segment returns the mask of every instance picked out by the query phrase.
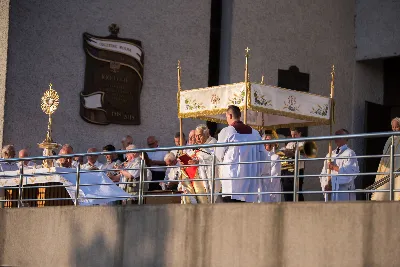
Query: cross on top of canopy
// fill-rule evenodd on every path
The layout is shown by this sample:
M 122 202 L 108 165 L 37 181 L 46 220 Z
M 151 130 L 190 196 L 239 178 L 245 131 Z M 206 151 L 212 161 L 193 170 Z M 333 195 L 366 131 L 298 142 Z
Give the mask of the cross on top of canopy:
M 242 116 L 244 122 L 256 129 L 274 129 L 288 127 L 294 127 L 320 125 L 329 125 L 333 116 L 332 108 L 333 102 L 334 76 L 334 67 L 332 67 L 331 97 L 322 96 L 263 84 L 263 82 L 259 83 L 250 82 L 248 71 L 248 49 L 246 49 L 245 81 L 239 83 L 188 90 L 181 90 L 180 79 L 181 70 L 179 61 L 178 63 L 178 118 L 197 118 L 222 123 L 226 123 L 225 111 L 229 105 L 235 105 L 239 107 L 243 113 Z

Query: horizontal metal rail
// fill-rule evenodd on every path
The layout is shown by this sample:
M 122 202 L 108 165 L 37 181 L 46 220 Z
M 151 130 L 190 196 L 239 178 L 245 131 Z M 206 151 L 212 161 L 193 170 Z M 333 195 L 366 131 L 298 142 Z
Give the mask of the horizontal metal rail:
M 225 196 L 247 196 L 251 195 L 260 196 L 268 194 L 278 195 L 321 194 L 374 193 L 390 193 L 390 199 L 394 200 L 394 193 L 400 192 L 400 188 L 394 188 L 394 181 L 400 172 L 394 165 L 394 159 L 400 155 L 395 153 L 393 146 L 394 136 L 399 136 L 400 132 L 384 132 L 382 133 L 369 133 L 332 136 L 292 138 L 230 143 L 220 143 L 197 145 L 164 147 L 114 151 L 85 153 L 77 153 L 66 155 L 43 156 L 7 159 L 0 159 L 0 165 L 4 163 L 12 164 L 17 162 L 47 160 L 55 160 L 63 158 L 117 154 L 137 153 L 138 155 L 149 152 L 179 150 L 193 150 L 205 148 L 216 149 L 222 147 L 252 145 L 259 145 L 294 142 L 314 141 L 318 142 L 346 138 L 346 139 L 388 137 L 392 137 L 392 146 L 390 154 L 374 155 L 361 155 L 348 157 L 344 156 L 307 158 L 302 156 L 288 159 L 269 160 L 245 162 L 221 162 L 214 160 L 209 164 L 200 163 L 184 166 L 185 167 L 211 168 L 215 169 L 213 177 L 191 179 L 187 182 L 194 182 L 211 183 L 211 188 L 215 188 L 215 182 L 225 182 L 231 180 L 238 181 L 242 180 L 261 181 L 278 179 L 282 181 L 286 179 L 294 179 L 295 183 L 294 191 L 274 191 L 240 192 L 231 193 L 215 192 L 200 194 L 181 193 L 177 192 L 169 194 L 158 194 L 151 191 L 147 192 L 143 189 L 145 185 L 156 184 L 178 183 L 182 181 L 158 180 L 146 180 L 146 170 L 151 171 L 162 169 L 166 170 L 179 168 L 183 166 L 148 166 L 142 165 L 138 168 L 122 168 L 127 171 L 139 171 L 143 178 L 131 181 L 88 183 L 80 181 L 83 174 L 117 172 L 122 170 L 118 168 L 114 169 L 88 170 L 77 168 L 72 172 L 58 171 L 53 172 L 49 170 L 45 172 L 41 171 L 36 173 L 36 169 L 31 172 L 30 168 L 24 167 L 20 171 L 12 175 L 0 172 L 0 179 L 19 179 L 18 185 L 8 186 L 4 182 L 0 190 L 10 191 L 18 189 L 18 199 L 0 199 L 1 203 L 8 202 L 13 203 L 18 202 L 18 207 L 25 202 L 38 201 L 42 202 L 71 200 L 77 204 L 87 200 L 106 199 L 110 197 L 91 197 L 85 196 L 79 193 L 82 189 L 93 186 L 128 186 L 133 188 L 137 191 L 132 192 L 130 199 L 139 200 L 139 204 L 143 203 L 143 199 L 158 197 L 162 198 L 169 197 L 192 197 L 207 196 L 214 200 L 218 197 Z M 382 172 L 348 173 L 339 175 L 344 177 L 382 176 L 389 177 L 390 186 L 386 189 L 369 190 L 365 189 L 358 189 L 342 191 L 334 190 L 329 191 L 319 190 L 297 190 L 297 179 L 304 178 L 308 179 L 332 176 L 334 174 L 303 174 L 297 173 L 293 175 L 262 175 L 255 177 L 224 178 L 219 176 L 216 168 L 228 165 L 263 164 L 278 163 L 293 163 L 297 170 L 300 162 L 318 162 L 322 165 L 324 161 L 332 159 L 354 159 L 361 160 L 375 158 L 389 159 L 390 166 L 387 166 L 390 171 Z M 32 198 L 22 198 L 24 190 L 51 190 L 59 188 L 61 190 L 75 191 L 75 198 L 56 197 L 52 196 Z M 62 176 L 75 174 L 77 179 L 75 184 L 58 184 L 46 185 L 45 181 L 40 180 L 39 184 L 31 182 L 28 178 L 58 175 Z M 126 199 L 127 196 L 112 196 L 113 199 Z

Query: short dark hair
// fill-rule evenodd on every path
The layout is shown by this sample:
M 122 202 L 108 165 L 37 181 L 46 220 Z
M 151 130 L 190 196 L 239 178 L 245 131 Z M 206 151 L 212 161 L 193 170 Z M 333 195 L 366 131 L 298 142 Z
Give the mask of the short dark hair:
M 231 113 L 234 119 L 240 119 L 241 117 L 241 113 L 240 108 L 234 105 L 229 105 L 227 109 L 227 112 Z
M 174 138 L 180 138 L 180 132 L 176 132 Z M 186 139 L 184 132 L 182 135 L 184 140 L 185 139 Z
M 114 146 L 110 144 L 108 145 L 107 145 L 103 147 L 103 151 L 115 151 L 116 150 Z
M 301 133 L 300 129 L 298 128 L 290 128 L 290 131 L 297 131 L 295 132 Z
M 340 129 L 335 132 L 335 135 L 348 135 L 349 133 L 349 131 L 343 128 Z

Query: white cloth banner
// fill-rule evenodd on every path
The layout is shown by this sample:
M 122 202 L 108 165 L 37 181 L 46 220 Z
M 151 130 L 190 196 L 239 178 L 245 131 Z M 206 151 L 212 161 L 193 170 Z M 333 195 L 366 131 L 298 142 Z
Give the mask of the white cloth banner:
M 80 186 L 79 195 L 79 205 L 96 205 L 103 204 L 114 201 L 132 198 L 132 196 L 124 191 L 102 172 L 92 172 L 88 173 L 80 173 L 80 184 L 95 184 L 97 185 L 85 186 Z M 76 187 L 76 170 L 69 168 L 59 168 L 57 167 L 49 169 L 44 168 L 38 169 L 25 169 L 24 174 L 30 176 L 24 176 L 23 185 L 45 183 L 57 182 L 67 186 L 66 189 L 74 202 Z M 8 171 L 0 173 L 0 187 L 13 186 L 18 186 L 20 182 L 19 171 Z M 64 174 L 52 174 L 55 172 L 60 173 L 66 173 Z
M 125 54 L 134 58 L 141 64 L 141 60 L 142 50 L 138 47 L 133 44 L 130 44 L 124 41 L 110 40 L 99 39 L 92 36 L 91 37 L 87 37 L 86 42 L 90 45 L 96 48 L 113 51 L 114 52 Z

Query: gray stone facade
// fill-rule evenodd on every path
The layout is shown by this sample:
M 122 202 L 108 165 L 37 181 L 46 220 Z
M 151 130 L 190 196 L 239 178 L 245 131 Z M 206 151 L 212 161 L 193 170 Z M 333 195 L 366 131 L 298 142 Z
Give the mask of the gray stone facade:
M 47 116 L 40 110 L 40 98 L 51 82 L 60 96 L 60 105 L 53 118 L 54 126 L 53 131 L 54 139 L 60 143 L 70 143 L 78 153 L 94 146 L 100 148 L 108 144 L 113 144 L 119 149 L 122 137 L 128 134 L 132 135 L 137 146 L 144 146 L 148 135 L 158 136 L 161 145 L 173 145 L 173 135 L 179 128 L 176 103 L 177 81 L 177 60 L 181 60 L 182 69 L 182 85 L 184 89 L 207 86 L 208 76 L 210 1 L 166 1 L 162 0 L 146 1 L 133 1 L 127 0 L 115 2 L 101 0 L 93 1 L 42 1 L 11 1 L 6 100 L 3 144 L 14 143 L 17 149 L 26 147 L 36 155 L 40 153 L 36 146 L 45 138 L 47 126 Z M 108 27 L 112 22 L 120 26 L 120 37 L 141 40 L 145 52 L 144 83 L 141 95 L 141 126 L 129 126 L 111 125 L 103 126 L 86 123 L 79 115 L 79 95 L 84 85 L 85 56 L 83 48 L 82 33 L 87 32 L 101 36 L 108 36 Z M 186 132 L 199 122 L 192 120 L 185 120 L 184 124 Z

